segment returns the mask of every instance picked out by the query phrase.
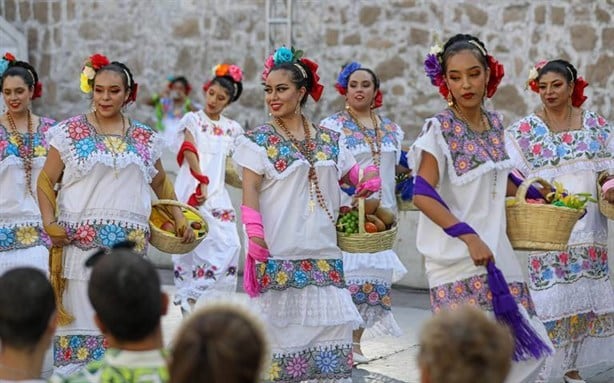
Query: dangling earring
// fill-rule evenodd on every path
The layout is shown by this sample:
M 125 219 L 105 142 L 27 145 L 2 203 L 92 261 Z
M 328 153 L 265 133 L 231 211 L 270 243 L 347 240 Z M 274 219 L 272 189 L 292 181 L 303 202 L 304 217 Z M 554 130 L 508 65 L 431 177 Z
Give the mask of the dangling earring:
M 300 103 L 301 102 L 297 103 L 294 113 L 297 115 L 300 115 L 301 114 L 301 110 Z
M 447 102 L 449 107 L 453 107 L 454 105 L 454 99 L 451 92 L 450 91 L 447 98 Z

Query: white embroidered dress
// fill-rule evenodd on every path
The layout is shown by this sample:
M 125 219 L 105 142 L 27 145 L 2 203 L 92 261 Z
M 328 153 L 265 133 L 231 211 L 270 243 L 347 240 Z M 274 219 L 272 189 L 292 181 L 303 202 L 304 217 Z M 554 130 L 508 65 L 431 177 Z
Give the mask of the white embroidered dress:
M 569 369 L 580 369 L 601 364 L 614 366 L 614 291 L 609 275 L 607 241 L 608 235 L 607 219 L 599 212 L 597 204 L 591 203 L 587 205 L 587 213 L 574 227 L 567 250 L 562 252 L 530 252 L 528 265 L 529 285 L 538 315 L 545 325 L 557 351 L 553 359 L 548 361 L 546 372 L 553 379 L 560 379 Z M 515 166 L 527 177 L 540 177 L 549 182 L 558 181 L 572 193 L 589 192 L 596 198 L 596 184 L 598 172 L 606 171 L 614 175 L 614 131 L 604 118 L 592 112 L 584 111 L 582 117 L 582 129 L 557 133 L 551 132 L 543 121 L 533 113 L 508 127 L 506 145 Z
M 362 327 L 367 328 L 372 335 L 391 335 L 400 336 L 402 333 L 391 312 L 391 285 L 402 278 L 408 272 L 392 249 L 391 249 L 375 253 L 351 253 L 343 252 L 344 272 L 348 288 L 352 294 L 352 298 L 363 319 Z M 395 169 L 400 157 L 403 132 L 399 126 L 388 119 L 381 117 L 381 142 L 380 175 L 382 182 L 381 205 L 396 212 L 395 179 Z M 320 125 L 342 134 L 347 148 L 353 155 L 361 168 L 374 164 L 370 147 L 361 130 L 347 112 L 343 111 L 335 114 L 323 120 Z M 352 202 L 352 197 L 342 191 L 341 196 L 343 206 L 350 206 Z M 369 130 L 367 134 L 371 134 L 371 140 L 375 142 L 373 131 Z
M 271 125 L 262 125 L 239 137 L 233 158 L 240 168 L 246 168 L 263 176 L 259 199 L 266 241 L 270 252 L 269 261 L 255 265 L 261 294 L 254 300 L 266 315 L 273 356 L 269 380 L 281 382 L 351 382 L 352 358 L 351 342 L 353 329 L 357 328 L 361 320 L 345 284 L 341 251 L 337 246 L 335 224 L 318 203 L 315 195 L 311 196 L 308 175 L 310 166 L 307 160 L 293 144 L 279 135 Z M 315 154 L 315 169 L 328 211 L 336 218 L 340 205 L 339 180 L 356 162 L 343 144 L 339 145 L 339 133 L 323 128 L 318 128 L 310 148 Z
M 61 373 L 70 373 L 89 361 L 101 358 L 107 345 L 93 321 L 94 314 L 87 295 L 87 288 L 90 272 L 83 263 L 91 252 L 100 247 L 109 247 L 123 240 L 136 241 L 138 251 L 145 252 L 149 231 L 148 221 L 151 210 L 151 182 L 157 171 L 154 166 L 160 155 L 161 139 L 151 128 L 135 120 L 130 120 L 125 136 L 109 135 L 99 135 L 83 114 L 63 121 L 48 131 L 49 144 L 57 149 L 65 166 L 57 201 L 59 210 L 58 223 L 65 228 L 72 243 L 64 248 L 63 276 L 68 280 L 63 298 L 64 308 L 76 318 L 71 324 L 58 328 L 54 342 L 54 357 L 56 366 Z
M 511 162 L 505 151 L 503 139 L 504 135 L 500 119 L 495 113 L 487 113 L 493 128 L 481 134 L 472 131 L 448 109 L 427 120 L 419 137 L 410 150 L 417 170 L 420 165 L 422 153 L 427 152 L 437 160 L 439 173 L 439 183 L 435 188 L 454 216 L 470 225 L 493 252 L 497 266 L 502 272 L 522 314 L 548 345 L 548 338 L 544 327 L 536 316 L 533 304 L 519 264 L 506 233 L 505 200 L 508 173 L 511 169 Z M 432 309 L 435 313 L 442 309 L 458 307 L 463 304 L 472 305 L 492 314 L 492 297 L 488 284 L 485 267 L 474 265 L 466 245 L 459 239 L 448 236 L 442 228 L 420 212 L 417 235 L 417 248 L 425 257 L 425 266 L 430 289 Z M 544 361 L 531 359 L 523 362 L 515 362 L 506 382 L 534 382 Z
M 29 148 L 29 134 L 19 134 L 19 140 L 7 126 L 0 125 L 0 275 L 12 268 L 26 266 L 35 267 L 48 274 L 49 252 L 47 248 L 50 244 L 49 238 L 42 228 L 42 222 L 37 200 L 36 183 L 46 158 L 48 146 L 45 136 L 46 131 L 56 122 L 50 119 L 42 117 L 33 135 L 32 178 L 29 192 L 26 186 L 26 177 L 23 158 L 25 154 L 24 148 L 19 147 L 19 141 Z
M 177 290 L 174 302 L 189 310 L 187 299 L 197 301 L 199 297 L 207 292 L 214 292 L 234 293 L 236 289 L 236 275 L 241 245 L 236 226 L 236 215 L 229 195 L 225 185 L 225 172 L 227 156 L 232 152 L 235 138 L 242 134 L 243 130 L 237 122 L 223 116 L 217 121 L 213 121 L 202 111 L 186 113 L 180 124 L 179 130 L 182 134 L 186 130 L 190 132 L 194 138 L 198 153 L 201 172 L 209 178 L 208 196 L 204 204 L 197 207 L 207 222 L 209 231 L 206 237 L 195 250 L 187 254 L 173 256 L 175 283 Z M 188 162 L 185 160 L 179 171 L 175 184 L 175 189 L 179 200 L 186 203 L 198 184 L 197 180 L 191 175 Z

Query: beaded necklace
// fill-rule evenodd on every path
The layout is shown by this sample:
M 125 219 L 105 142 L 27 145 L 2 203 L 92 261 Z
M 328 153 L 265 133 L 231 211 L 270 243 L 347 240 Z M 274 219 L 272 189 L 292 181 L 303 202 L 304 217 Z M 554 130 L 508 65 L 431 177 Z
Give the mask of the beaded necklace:
M 310 166 L 308 174 L 308 178 L 310 185 L 310 198 L 308 205 L 311 212 L 315 212 L 315 203 L 313 197 L 315 196 L 320 206 L 326 213 L 333 224 L 335 224 L 335 220 L 334 217 L 326 205 L 326 202 L 321 191 L 317 174 L 315 169 L 314 158 L 314 151 L 311 147 L 315 147 L 312 143 L 309 125 L 306 118 L 301 114 L 305 137 L 305 140 L 302 142 L 296 139 L 294 135 L 289 131 L 283 122 L 279 117 L 275 117 L 275 124 L 278 125 L 291 142 L 307 160 Z
M 120 150 L 122 146 L 125 142 L 124 140 L 126 132 L 126 127 L 125 120 L 123 114 L 121 115 L 122 125 L 122 133 L 121 133 L 118 146 L 116 146 L 115 140 L 111 139 L 116 137 L 109 137 L 109 135 L 106 135 L 106 142 L 112 153 L 114 174 L 116 179 L 118 178 L 118 171 L 116 162 Z M 102 128 L 100 123 L 96 112 L 93 112 L 97 125 L 100 130 Z
M 10 113 L 6 111 L 7 118 L 11 129 L 11 133 L 18 147 L 19 153 L 23 160 L 26 177 L 26 191 L 33 196 L 32 187 L 31 189 L 32 179 L 33 144 L 34 139 L 33 134 L 33 130 L 31 114 L 30 110 L 28 108 L 27 115 L 27 127 L 28 143 L 27 148 L 24 143 L 21 134 L 17 129 L 16 123 Z
M 373 126 L 375 140 L 373 140 L 369 134 L 367 129 L 353 112 L 349 106 L 345 106 L 348 113 L 365 138 L 370 148 L 371 153 L 374 164 L 379 172 L 381 161 L 381 137 L 378 120 L 374 112 L 370 109 L 370 116 Z M 382 192 L 381 188 L 378 194 L 378 199 L 381 200 Z

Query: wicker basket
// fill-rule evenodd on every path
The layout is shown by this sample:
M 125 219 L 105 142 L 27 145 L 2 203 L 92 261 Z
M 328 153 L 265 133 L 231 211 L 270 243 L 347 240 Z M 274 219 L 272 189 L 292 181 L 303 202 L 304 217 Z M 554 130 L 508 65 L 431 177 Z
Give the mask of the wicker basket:
M 366 233 L 364 229 L 365 218 L 364 205 L 364 198 L 358 198 L 359 233 L 345 233 L 337 231 L 337 240 L 339 248 L 345 252 L 354 253 L 373 253 L 382 251 L 392 249 L 395 241 L 398 228 L 395 221 L 391 228 L 385 231 L 373 233 Z
M 514 205 L 506 207 L 507 227 L 507 234 L 514 249 L 518 250 L 539 251 L 562 251 L 566 249 L 573 228 L 580 217 L 584 214 L 584 210 L 574 209 L 550 205 L 528 204 L 525 199 L 528 187 L 536 181 L 545 187 L 552 188 L 547 182 L 540 178 L 534 178 L 523 181 L 516 193 Z
M 413 200 L 403 200 L 399 194 L 396 195 L 397 206 L 399 211 L 418 211 L 419 209 L 413 204 Z
M 207 234 L 197 237 L 192 243 L 182 243 L 180 238 L 160 228 L 153 224 L 150 216 L 150 226 L 151 236 L 149 240 L 152 246 L 163 252 L 171 254 L 182 254 L 187 253 L 193 250 L 203 241 Z M 178 206 L 183 210 L 192 212 L 200 218 L 200 222 L 203 226 L 202 230 L 206 233 L 208 232 L 208 225 L 198 210 L 188 205 L 172 200 L 159 200 L 152 203 L 152 208 L 160 206 Z M 189 226 L 188 229 L 192 230 Z
M 610 220 L 614 220 L 614 204 L 609 202 L 605 200 L 602 190 L 601 185 L 607 176 L 607 173 L 603 172 L 598 178 L 597 187 L 597 191 L 596 195 L 598 200 L 598 204 L 600 212 Z
M 230 186 L 237 188 L 242 188 L 242 182 L 233 164 L 232 156 L 227 156 L 225 163 L 225 183 Z

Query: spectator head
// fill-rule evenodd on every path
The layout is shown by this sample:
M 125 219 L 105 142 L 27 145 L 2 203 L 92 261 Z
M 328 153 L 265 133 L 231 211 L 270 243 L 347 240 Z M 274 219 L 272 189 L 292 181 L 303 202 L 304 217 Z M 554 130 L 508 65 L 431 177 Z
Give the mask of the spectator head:
M 117 245 L 112 249 L 108 251 L 101 250 L 90 257 L 86 262 L 86 266 L 93 267 L 88 287 L 88 295 L 96 314 L 95 321 L 105 335 L 110 335 L 117 340 L 125 342 L 138 342 L 154 334 L 160 327 L 161 316 L 166 314 L 168 303 L 168 298 L 161 290 L 160 280 L 156 270 L 151 262 L 133 251 L 134 243 L 130 242 L 125 242 Z
M 243 308 L 226 303 L 207 304 L 209 305 L 191 315 L 179 332 L 173 347 L 172 356 L 169 371 L 172 383 L 211 382 L 209 383 L 254 383 L 259 381 L 264 367 L 269 356 L 263 327 L 260 320 Z
M 503 383 L 511 367 L 514 344 L 511 334 L 506 327 L 487 317 L 483 312 L 476 308 L 465 306 L 453 311 L 443 311 L 435 315 L 423 328 L 420 339 L 420 349 L 418 357 L 422 383 Z
M 56 305 L 54 293 L 52 287 L 44 273 L 37 269 L 26 267 L 16 268 L 8 271 L 0 277 L 0 342 L 2 346 L 24 351 L 32 352 L 39 346 L 46 349 L 52 340 L 56 327 Z

